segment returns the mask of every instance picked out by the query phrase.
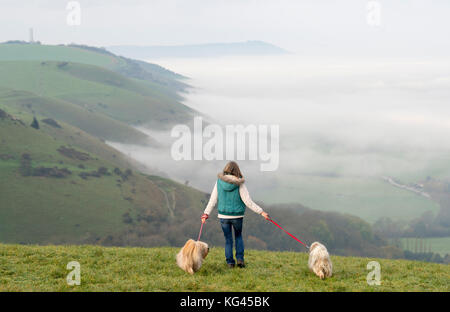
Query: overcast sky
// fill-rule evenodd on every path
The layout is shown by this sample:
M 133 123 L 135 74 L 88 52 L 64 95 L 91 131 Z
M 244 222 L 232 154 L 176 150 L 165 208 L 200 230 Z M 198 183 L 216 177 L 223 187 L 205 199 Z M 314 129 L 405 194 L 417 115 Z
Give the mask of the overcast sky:
M 81 8 L 81 26 L 68 26 L 66 20 L 69 12 L 66 8 L 67 0 L 1 0 L 0 21 L 0 41 L 16 39 L 28 40 L 28 29 L 34 27 L 35 39 L 50 44 L 75 42 L 98 46 L 104 46 L 125 44 L 142 45 L 171 45 L 216 42 L 232 42 L 250 40 L 260 40 L 269 42 L 291 51 L 296 52 L 336 49 L 354 50 L 362 48 L 376 52 L 389 48 L 406 53 L 412 52 L 425 54 L 440 53 L 444 56 L 449 49 L 450 27 L 450 0 L 386 0 L 372 1 L 380 4 L 380 26 L 370 26 L 367 22 L 369 11 L 373 13 L 374 9 L 368 9 L 369 0 L 320 0 L 180 0 L 79 0 Z

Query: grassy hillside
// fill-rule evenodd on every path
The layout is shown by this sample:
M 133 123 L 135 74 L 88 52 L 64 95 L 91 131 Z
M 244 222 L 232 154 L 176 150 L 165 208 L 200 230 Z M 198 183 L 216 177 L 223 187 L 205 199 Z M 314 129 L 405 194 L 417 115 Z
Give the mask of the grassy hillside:
M 450 266 L 446 265 L 400 260 L 394 260 L 332 256 L 334 275 L 326 280 L 320 280 L 307 269 L 307 254 L 295 252 L 277 252 L 246 250 L 247 267 L 243 269 L 228 269 L 225 263 L 223 248 L 212 248 L 200 271 L 192 276 L 177 268 L 174 257 L 180 248 L 161 247 L 157 248 L 108 248 L 96 246 L 28 246 L 0 244 L 0 291 L 200 291 L 254 291 L 258 292 L 271 291 L 393 291 L 450 291 Z M 371 286 L 367 284 L 366 277 L 369 272 L 366 268 L 368 261 L 379 261 L 381 268 L 381 286 Z M 69 272 L 65 267 L 71 260 L 80 262 L 81 286 L 67 286 L 66 279 Z
M 82 45 L 49 45 L 31 44 L 5 43 L 0 45 L 0 61 L 12 61 L 16 60 L 25 61 L 46 61 L 50 60 L 57 61 L 67 61 L 98 66 L 121 74 L 127 77 L 140 79 L 156 84 L 164 93 L 176 97 L 175 91 L 183 90 L 187 85 L 177 80 L 185 77 L 173 72 L 158 65 L 130 59 L 115 55 L 104 49 Z
M 160 94 L 158 90 L 144 81 L 136 81 L 105 69 L 90 65 L 68 62 L 11 61 L 7 62 L 0 62 L 0 86 L 6 89 L 28 92 L 24 94 L 10 96 L 5 99 L 11 105 L 34 105 L 37 110 L 45 108 L 48 102 L 56 101 L 58 106 L 65 107 L 69 105 L 75 106 L 86 115 L 91 115 L 91 118 L 111 120 L 116 123 L 123 123 L 122 127 L 129 125 L 146 125 L 159 128 L 168 126 L 172 124 L 187 121 L 192 110 L 172 99 Z M 56 118 L 53 107 L 45 111 L 48 116 Z M 70 111 L 65 111 L 61 117 L 68 118 Z M 121 132 L 120 127 L 113 132 Z M 22 98 L 28 96 L 27 102 Z M 5 96 L 11 95 L 10 91 Z M 108 129 L 114 129 L 112 125 Z
M 40 95 L 25 91 L 17 91 L 9 89 L 0 89 L 0 108 L 13 112 L 16 116 L 20 117 L 32 114 L 37 114 L 65 122 L 86 132 L 100 139 L 138 144 L 153 144 L 154 140 L 141 132 L 126 124 L 97 112 L 94 112 L 66 101 Z
M 192 191 L 193 195 L 186 197 L 184 204 L 189 207 L 199 207 L 200 201 L 204 197 L 203 193 L 159 177 L 145 175 L 133 170 L 138 167 L 123 155 L 94 137 L 79 129 L 57 120 L 46 124 L 44 116 L 36 115 L 40 125 L 38 130 L 31 127 L 32 115 L 22 112 L 19 118 L 10 111 L 0 110 L 0 221 L 0 241 L 5 242 L 42 243 L 71 243 L 104 242 L 110 235 L 119 236 L 128 230 L 131 220 L 142 217 L 153 217 L 156 222 L 169 216 L 166 189 L 169 187 L 181 195 Z M 168 186 L 157 186 L 164 180 Z
M 185 77 L 157 65 L 117 56 L 103 49 L 81 45 L 60 45 L 54 46 L 35 44 L 5 43 L 0 45 L 0 105 L 6 106 L 19 114 L 24 111 L 33 114 L 37 114 L 65 122 L 103 140 L 145 145 L 155 143 L 148 135 L 136 130 L 134 126 L 145 126 L 156 129 L 168 128 L 177 123 L 189 122 L 192 118 L 193 110 L 182 104 L 179 92 L 189 86 L 180 80 Z

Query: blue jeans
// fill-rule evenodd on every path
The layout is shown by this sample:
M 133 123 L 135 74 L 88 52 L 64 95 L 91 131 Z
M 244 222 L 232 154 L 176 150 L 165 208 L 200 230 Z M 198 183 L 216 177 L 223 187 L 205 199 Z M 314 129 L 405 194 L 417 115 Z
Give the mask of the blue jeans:
M 234 264 L 235 262 L 233 256 L 233 242 L 232 227 L 234 230 L 235 239 L 236 259 L 239 261 L 244 261 L 244 244 L 242 236 L 242 230 L 243 218 L 224 219 L 220 218 L 221 225 L 225 238 L 225 255 L 227 264 Z

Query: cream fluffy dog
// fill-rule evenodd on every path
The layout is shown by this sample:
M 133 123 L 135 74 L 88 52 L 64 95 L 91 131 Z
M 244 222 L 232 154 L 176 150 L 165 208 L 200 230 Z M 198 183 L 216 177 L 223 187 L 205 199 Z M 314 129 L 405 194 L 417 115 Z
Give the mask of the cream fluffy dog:
M 176 258 L 177 265 L 183 270 L 190 274 L 193 274 L 199 270 L 201 266 L 203 261 L 206 257 L 209 251 L 209 246 L 205 243 L 200 241 L 196 241 L 189 239 L 177 255 Z
M 322 279 L 326 277 L 330 277 L 332 274 L 332 263 L 330 259 L 329 254 L 325 246 L 318 242 L 314 242 L 310 247 L 310 251 L 309 256 L 308 265 L 311 271 L 313 271 L 316 275 Z

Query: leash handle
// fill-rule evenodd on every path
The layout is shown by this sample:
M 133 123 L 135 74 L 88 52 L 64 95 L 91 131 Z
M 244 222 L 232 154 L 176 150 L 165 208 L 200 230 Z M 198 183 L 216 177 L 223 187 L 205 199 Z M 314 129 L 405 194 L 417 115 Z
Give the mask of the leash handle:
M 308 249 L 309 249 L 309 246 L 308 246 L 293 235 L 281 227 L 281 226 L 271 219 L 268 220 L 271 222 L 286 233 L 287 234 L 297 241 L 298 242 L 302 244 L 302 245 Z
M 202 233 L 202 229 L 205 222 L 202 222 L 201 225 L 199 233 L 197 240 L 198 241 L 199 241 Z

